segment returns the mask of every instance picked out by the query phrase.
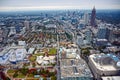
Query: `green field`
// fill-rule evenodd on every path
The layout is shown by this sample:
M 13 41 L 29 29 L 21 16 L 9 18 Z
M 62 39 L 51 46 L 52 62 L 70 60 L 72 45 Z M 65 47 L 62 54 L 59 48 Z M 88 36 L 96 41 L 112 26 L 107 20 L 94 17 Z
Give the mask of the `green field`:
M 49 54 L 51 55 L 55 55 L 57 53 L 57 49 L 56 48 L 53 48 L 49 49 Z

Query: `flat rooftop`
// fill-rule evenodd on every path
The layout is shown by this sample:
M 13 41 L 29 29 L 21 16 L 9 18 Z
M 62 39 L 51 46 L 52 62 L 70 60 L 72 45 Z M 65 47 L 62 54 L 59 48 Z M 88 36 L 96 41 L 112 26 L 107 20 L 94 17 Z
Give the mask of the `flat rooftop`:
M 20 49 L 25 47 L 22 46 L 17 46 L 13 47 L 9 47 L 4 49 L 0 52 L 0 56 L 4 56 L 4 54 L 8 53 L 10 49 Z
M 106 53 L 105 55 L 104 53 L 105 56 L 101 56 L 100 54 L 93 54 L 89 56 L 89 57 L 93 63 L 96 67 L 97 68 L 100 70 L 105 71 L 106 71 L 118 70 L 119 69 L 120 71 L 120 68 L 116 68 L 115 65 L 111 64 L 106 64 L 108 65 L 101 64 L 104 62 L 102 61 L 100 60 L 102 59 L 97 59 L 97 63 L 95 60 L 97 58 L 98 58 L 106 57 Z M 118 58 L 117 59 L 115 55 L 108 54 L 110 55 L 107 54 L 108 55 L 107 58 L 105 58 L 104 61 L 108 58 L 112 58 L 110 59 L 113 60 L 115 62 L 119 61 Z M 116 66 L 117 66 L 117 65 L 116 64 Z
M 120 76 L 108 76 L 106 77 L 102 77 L 102 80 L 120 80 Z
M 92 77 L 92 74 L 90 70 L 84 60 L 80 59 L 63 59 L 59 62 L 62 62 L 60 63 L 61 71 L 61 77 L 65 77 L 63 78 L 68 77 Z
M 0 56 L 4 56 L 4 54 L 6 54 L 9 50 L 10 49 L 5 49 L 0 52 Z

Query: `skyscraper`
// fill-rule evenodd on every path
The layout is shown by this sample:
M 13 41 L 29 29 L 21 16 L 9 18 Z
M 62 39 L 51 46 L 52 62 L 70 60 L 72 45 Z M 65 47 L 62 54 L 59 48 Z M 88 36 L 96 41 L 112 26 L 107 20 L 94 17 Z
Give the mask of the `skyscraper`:
M 91 14 L 91 26 L 95 27 L 96 23 L 95 21 L 96 15 L 96 11 L 95 7 L 94 7 Z
M 89 23 L 89 14 L 86 12 L 84 15 L 85 26 L 86 25 Z
M 108 41 L 109 37 L 110 31 L 106 26 L 107 25 L 101 24 L 99 28 L 98 27 L 97 38 L 100 39 L 107 39 Z
M 30 28 L 29 27 L 29 21 L 25 20 L 24 23 L 24 27 L 25 25 L 27 32 Z
M 85 33 L 85 38 L 88 44 L 90 44 L 92 40 L 92 32 L 89 30 L 88 29 Z

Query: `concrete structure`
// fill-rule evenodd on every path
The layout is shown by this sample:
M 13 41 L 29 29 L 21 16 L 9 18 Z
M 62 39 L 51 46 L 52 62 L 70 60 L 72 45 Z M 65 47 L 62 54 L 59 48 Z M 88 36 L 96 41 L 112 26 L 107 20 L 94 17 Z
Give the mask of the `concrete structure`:
M 86 26 L 89 22 L 89 15 L 86 11 L 86 13 L 84 13 L 84 18 L 85 24 Z
M 77 43 L 80 47 L 84 45 L 82 36 L 77 35 Z
M 27 53 L 26 49 L 17 49 L 13 51 L 9 59 L 10 62 L 12 63 L 16 63 L 18 61 L 23 61 Z
M 29 54 L 33 54 L 33 53 L 35 50 L 35 48 L 29 48 L 28 52 L 26 53 Z
M 102 80 L 120 80 L 120 76 L 108 76 L 106 77 L 102 77 Z
M 67 49 L 63 47 L 61 48 L 60 49 L 60 58 L 72 58 L 76 59 L 77 57 L 77 49 L 75 48 L 71 48 Z
M 13 51 L 13 49 L 9 50 L 11 49 L 4 49 L 4 50 L 0 52 L 0 64 L 6 64 L 9 58 Z
M 107 46 L 108 42 L 108 40 L 106 39 L 96 39 L 95 45 L 98 46 Z
M 89 62 L 88 63 L 96 79 L 98 79 L 102 76 L 113 76 L 120 75 L 120 66 L 117 65 L 119 61 L 118 57 L 114 56 L 116 55 L 110 54 L 106 54 L 102 53 L 104 54 L 93 54 L 89 56 Z
M 18 41 L 18 45 L 21 46 L 25 46 L 26 44 L 26 42 L 24 41 Z
M 92 38 L 92 32 L 90 30 L 86 30 L 88 31 L 85 31 L 85 39 L 87 40 L 87 44 L 91 44 Z
M 105 24 L 100 24 L 98 29 L 97 36 L 98 39 L 109 39 L 110 30 L 107 28 Z
M 29 22 L 30 21 L 25 20 L 24 23 L 25 28 L 26 26 L 26 30 L 29 30 L 30 29 Z
M 46 57 L 42 56 L 37 56 L 36 62 L 41 65 L 47 65 L 51 63 L 55 63 L 56 61 L 55 60 L 55 56 L 44 56 Z
M 10 36 L 16 34 L 16 30 L 15 27 L 10 27 L 10 31 L 8 36 Z

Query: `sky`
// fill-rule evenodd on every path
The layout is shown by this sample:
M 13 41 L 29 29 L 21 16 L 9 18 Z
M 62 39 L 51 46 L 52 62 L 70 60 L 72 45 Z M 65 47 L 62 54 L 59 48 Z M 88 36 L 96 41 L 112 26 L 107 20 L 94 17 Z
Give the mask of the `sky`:
M 44 9 L 42 10 L 49 9 L 47 10 L 52 9 L 92 9 L 94 5 L 97 9 L 120 9 L 120 0 L 0 0 L 0 11 L 11 10 L 31 10 Z

